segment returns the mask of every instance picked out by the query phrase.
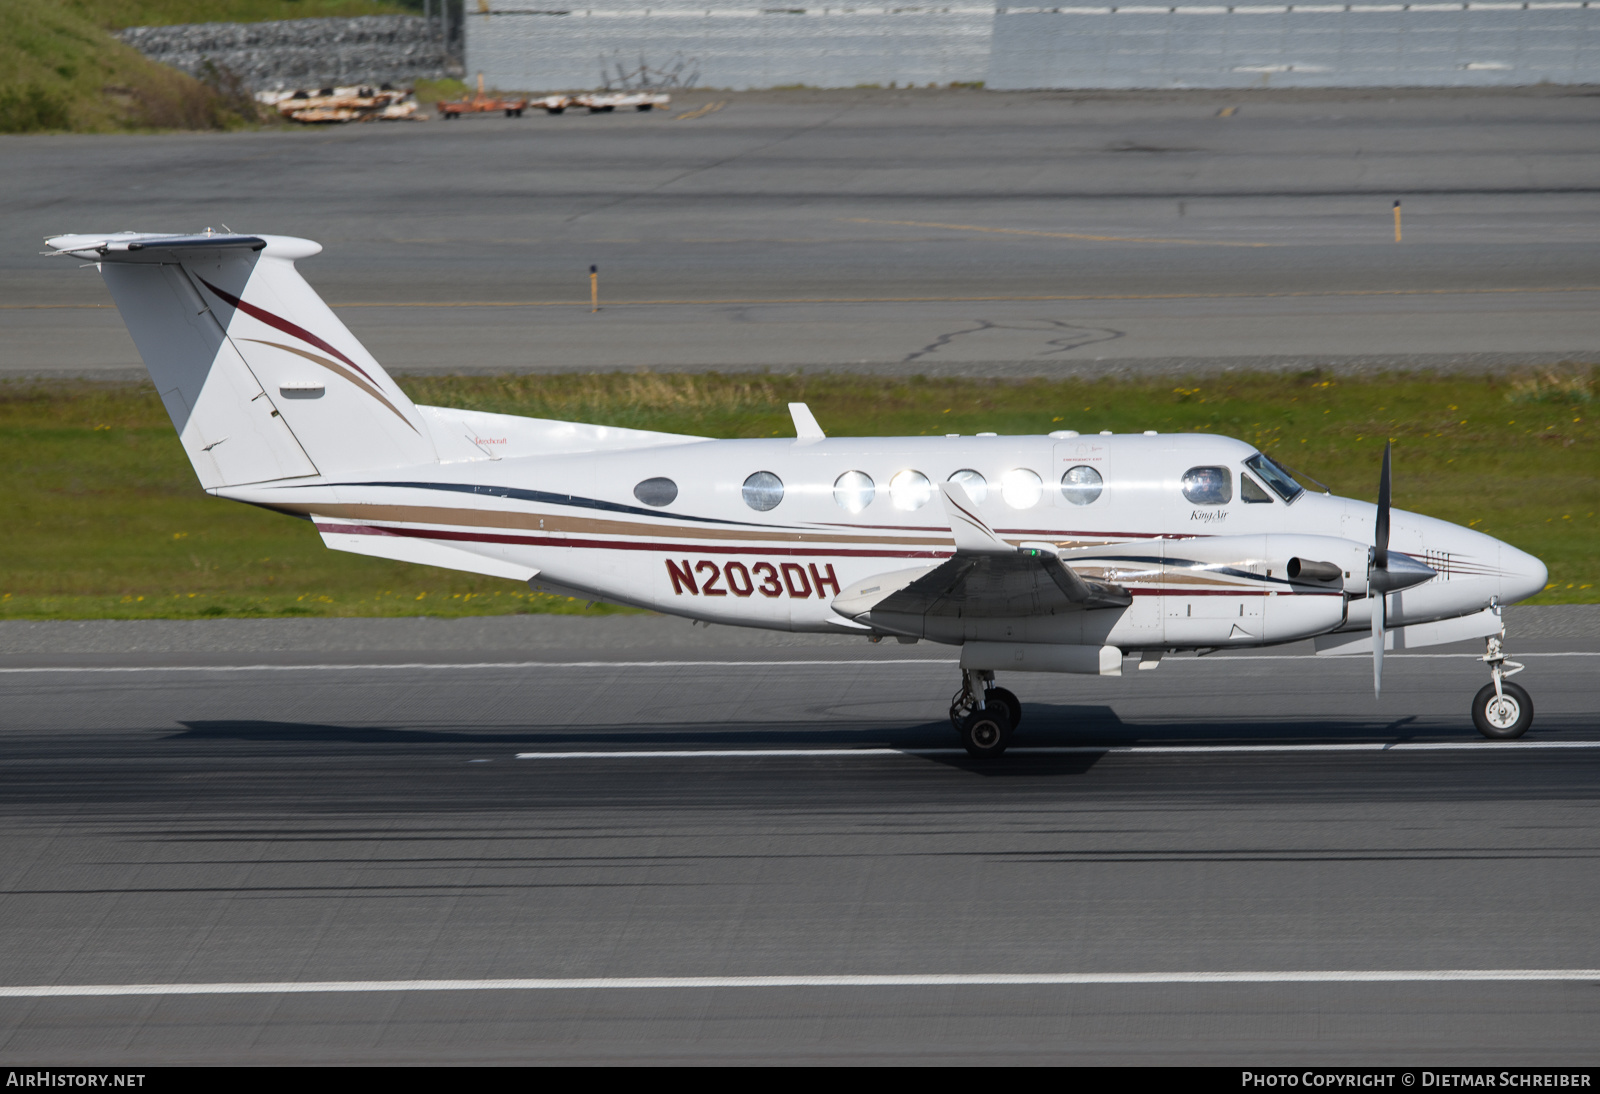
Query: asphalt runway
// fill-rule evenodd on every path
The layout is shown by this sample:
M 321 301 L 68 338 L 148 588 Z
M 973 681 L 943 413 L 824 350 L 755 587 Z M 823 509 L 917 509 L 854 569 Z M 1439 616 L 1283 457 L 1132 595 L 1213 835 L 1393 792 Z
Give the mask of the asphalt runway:
M 1539 715 L 1524 743 L 1481 742 L 1465 710 L 1485 673 L 1466 653 L 1387 658 L 1385 699 L 1373 700 L 1367 662 L 1280 654 L 1176 659 L 1121 679 L 1011 675 L 1026 712 L 1012 755 L 979 765 L 956 753 L 943 709 L 954 683 L 953 651 L 925 645 L 776 646 L 730 638 L 685 649 L 662 622 L 630 648 L 585 648 L 565 622 L 546 644 L 476 652 L 466 665 L 407 651 L 262 649 L 256 639 L 201 657 L 181 652 L 57 653 L 53 667 L 13 652 L 0 665 L 0 924 L 0 1058 L 12 1063 L 339 1062 L 863 1062 L 1594 1065 L 1600 1002 L 1599 873 L 1600 730 L 1593 711 L 1596 636 L 1514 643 Z M 23 637 L 89 651 L 113 627 L 50 624 Z M 269 633 L 261 624 L 230 624 L 203 633 Z
M 945 91 L 686 94 L 675 113 L 541 116 L 247 134 L 0 138 L 0 375 L 140 376 L 138 358 L 97 277 L 68 260 L 39 258 L 41 237 L 64 231 L 219 227 L 310 236 L 328 248 L 303 270 L 387 367 L 413 372 L 719 368 L 1004 375 L 1274 368 L 1496 368 L 1600 357 L 1600 144 L 1591 93 L 1575 88 L 1507 92 L 1034 94 Z M 590 314 L 587 272 L 600 266 L 603 309 Z M 1393 242 L 1393 200 L 1403 200 L 1404 243 Z

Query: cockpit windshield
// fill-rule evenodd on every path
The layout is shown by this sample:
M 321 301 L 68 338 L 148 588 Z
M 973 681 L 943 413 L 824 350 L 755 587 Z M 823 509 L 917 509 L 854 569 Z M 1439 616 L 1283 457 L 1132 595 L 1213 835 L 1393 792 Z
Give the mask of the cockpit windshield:
M 1292 503 L 1305 490 L 1294 479 L 1291 474 L 1264 454 L 1260 453 L 1244 461 L 1245 465 L 1255 472 L 1287 503 Z

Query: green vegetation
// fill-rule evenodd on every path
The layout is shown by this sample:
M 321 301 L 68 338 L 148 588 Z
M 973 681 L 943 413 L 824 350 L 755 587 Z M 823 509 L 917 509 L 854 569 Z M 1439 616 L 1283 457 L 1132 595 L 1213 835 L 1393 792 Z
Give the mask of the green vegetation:
M 1389 377 L 1362 381 L 1257 376 L 1182 382 L 991 381 L 825 377 L 610 375 L 413 378 L 402 383 L 419 402 L 723 437 L 789 435 L 788 400 L 806 400 L 832 435 L 1041 433 L 1060 428 L 1215 432 L 1250 440 L 1345 495 L 1373 499 L 1383 440 L 1394 439 L 1396 504 L 1488 532 L 1536 554 L 1549 564 L 1553 580 L 1537 604 L 1600 601 L 1595 549 L 1600 489 L 1591 403 L 1594 375 L 1586 368 L 1514 379 Z M 306 522 L 207 497 L 200 490 L 150 385 L 0 383 L 0 456 L 10 470 L 0 545 L 0 618 L 55 618 L 340 615 L 462 615 L 585 610 L 581 603 L 533 594 L 516 583 L 328 551 Z
M 425 104 L 464 99 L 470 96 L 474 90 L 461 80 L 447 78 L 435 80 L 419 80 L 414 83 L 414 96 L 419 103 Z
M 422 0 L 390 2 L 379 0 L 66 0 L 64 6 L 75 10 L 99 25 L 112 29 L 146 25 L 170 25 L 211 22 L 249 22 L 328 17 L 347 17 L 420 11 Z
M 0 4 L 0 133 L 55 132 L 104 132 L 149 129 L 223 129 L 256 124 L 258 117 L 252 103 L 227 73 L 214 73 L 203 81 L 149 61 L 107 33 L 125 26 L 215 21 L 236 21 L 391 13 L 404 10 L 401 5 L 360 0 L 64 0 L 58 4 L 31 0 L 10 0 Z

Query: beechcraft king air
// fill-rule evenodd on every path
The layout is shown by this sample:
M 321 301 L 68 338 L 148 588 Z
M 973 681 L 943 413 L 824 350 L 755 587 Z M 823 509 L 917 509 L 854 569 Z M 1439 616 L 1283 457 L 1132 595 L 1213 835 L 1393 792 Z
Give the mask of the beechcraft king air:
M 1166 652 L 1264 646 L 1313 639 L 1319 654 L 1370 653 L 1378 691 L 1384 652 L 1482 638 L 1490 680 L 1472 701 L 1472 720 L 1487 737 L 1520 737 L 1534 714 L 1527 691 L 1506 679 L 1523 667 L 1506 659 L 1501 607 L 1542 590 L 1548 574 L 1540 560 L 1477 531 L 1390 508 L 1390 462 L 1385 450 L 1377 505 L 1309 491 L 1268 455 L 1237 439 L 1188 434 L 828 438 L 803 404 L 792 404 L 796 438 L 723 440 L 414 405 L 301 277 L 294 263 L 322 250 L 303 238 L 207 233 L 68 235 L 48 240 L 54 253 L 84 258 L 98 266 L 207 492 L 311 520 L 329 548 L 529 582 L 533 588 L 737 626 L 959 645 L 961 681 L 950 714 L 967 750 L 982 757 L 1004 752 L 1022 710 L 994 674 L 1019 671 L 1120 675 L 1126 658 L 1152 670 Z

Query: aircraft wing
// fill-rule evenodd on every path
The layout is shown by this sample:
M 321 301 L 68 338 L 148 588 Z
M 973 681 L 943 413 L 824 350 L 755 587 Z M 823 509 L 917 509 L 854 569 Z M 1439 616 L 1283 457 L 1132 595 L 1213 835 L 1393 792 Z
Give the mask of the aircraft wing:
M 999 617 L 1019 617 L 1104 607 L 1127 607 L 1132 597 L 1119 586 L 1082 577 L 1052 554 L 1039 549 L 1014 549 L 1012 554 L 957 555 L 872 604 L 870 611 L 900 614 Z
M 842 591 L 832 604 L 838 613 L 859 621 L 870 615 L 1014 618 L 1096 608 L 1127 607 L 1132 596 L 1120 586 L 1081 576 L 1044 545 L 1018 547 L 1000 538 L 986 525 L 963 488 L 946 483 L 941 486 L 956 545 L 956 555 L 933 568 L 880 575 L 857 583 Z

